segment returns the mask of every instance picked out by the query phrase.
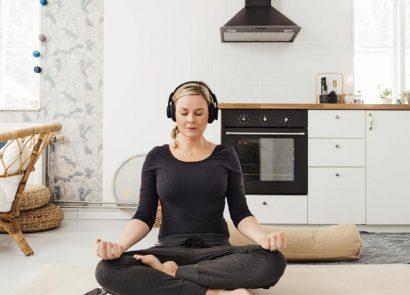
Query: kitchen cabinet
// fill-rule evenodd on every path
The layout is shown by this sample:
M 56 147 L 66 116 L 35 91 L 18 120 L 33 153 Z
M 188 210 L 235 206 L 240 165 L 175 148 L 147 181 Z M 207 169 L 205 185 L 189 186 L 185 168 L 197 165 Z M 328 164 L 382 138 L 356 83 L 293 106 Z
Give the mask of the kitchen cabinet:
M 410 111 L 388 111 L 379 110 L 375 111 L 366 111 L 366 177 L 367 213 L 366 224 L 410 224 L 410 134 L 408 130 L 410 123 Z
M 308 224 L 329 224 L 346 222 L 360 224 L 386 225 L 393 224 L 410 224 L 410 137 L 407 130 L 410 120 L 410 111 L 390 110 L 310 110 L 309 114 L 309 158 Z
M 307 224 L 307 195 L 246 195 L 248 207 L 251 212 L 261 224 Z M 230 216 L 228 204 L 226 202 L 224 213 L 224 217 L 230 220 Z
M 309 168 L 309 179 L 308 212 L 308 224 L 331 224 L 346 223 L 365 224 L 365 168 L 325 167 L 327 168 Z
M 308 109 L 308 196 L 290 196 L 292 197 L 269 195 L 257 196 L 247 195 L 249 206 L 262 223 L 293 223 L 324 224 L 349 223 L 375 225 L 410 225 L 410 136 L 407 130 L 410 123 L 410 105 L 351 105 L 333 104 L 281 105 L 275 104 L 263 105 L 255 104 L 254 108 L 299 108 Z M 240 104 L 228 107 L 241 108 Z M 247 103 L 245 108 L 252 108 Z
M 303 195 L 247 195 L 247 202 L 250 210 L 258 220 L 260 223 L 267 224 L 307 224 L 307 196 Z
M 309 137 L 314 138 L 365 138 L 364 119 L 364 110 L 309 110 L 308 115 L 308 119 Z
M 366 220 L 365 215 L 366 210 L 365 171 L 365 110 L 309 110 L 308 132 L 309 136 L 308 143 L 308 224 L 326 224 L 349 223 L 364 224 Z

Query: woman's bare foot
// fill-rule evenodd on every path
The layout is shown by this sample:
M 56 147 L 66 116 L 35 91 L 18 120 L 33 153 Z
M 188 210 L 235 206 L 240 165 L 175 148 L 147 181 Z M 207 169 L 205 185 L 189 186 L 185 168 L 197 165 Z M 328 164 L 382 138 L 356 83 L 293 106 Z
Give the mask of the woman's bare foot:
M 174 277 L 178 268 L 178 265 L 173 261 L 167 261 L 163 263 L 161 263 L 154 255 L 148 254 L 150 255 L 134 255 L 133 257 L 137 260 L 141 261 L 142 263 L 165 273 Z
M 240 288 L 242 289 L 229 290 L 211 289 L 207 290 L 206 295 L 252 295 L 252 294 L 248 289 L 244 289 Z

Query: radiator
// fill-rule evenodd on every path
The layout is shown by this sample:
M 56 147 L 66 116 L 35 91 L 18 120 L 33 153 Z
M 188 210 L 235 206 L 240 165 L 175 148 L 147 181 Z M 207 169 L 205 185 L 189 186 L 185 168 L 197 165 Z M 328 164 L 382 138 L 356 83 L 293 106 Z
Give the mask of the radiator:
M 35 165 L 35 170 L 31 173 L 29 178 L 28 181 L 29 184 L 40 184 L 45 185 L 46 183 L 46 151 L 43 151 L 42 155 L 41 156 L 37 161 Z M 4 132 L 17 130 L 17 129 L 33 127 L 39 125 L 41 125 L 37 123 L 0 123 L 0 133 Z

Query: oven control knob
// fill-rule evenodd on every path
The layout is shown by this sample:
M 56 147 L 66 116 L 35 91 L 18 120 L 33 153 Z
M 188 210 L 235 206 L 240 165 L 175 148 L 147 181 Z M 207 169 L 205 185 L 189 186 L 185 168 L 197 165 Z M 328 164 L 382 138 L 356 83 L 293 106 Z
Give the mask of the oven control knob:
M 249 116 L 245 114 L 240 114 L 238 120 L 240 125 L 241 124 L 245 124 L 249 122 Z
M 287 123 L 289 120 L 289 118 L 287 117 L 284 118 L 284 123 Z
M 270 116 L 265 114 L 260 117 L 260 122 L 263 124 L 265 124 L 269 122 L 271 118 L 270 117 Z

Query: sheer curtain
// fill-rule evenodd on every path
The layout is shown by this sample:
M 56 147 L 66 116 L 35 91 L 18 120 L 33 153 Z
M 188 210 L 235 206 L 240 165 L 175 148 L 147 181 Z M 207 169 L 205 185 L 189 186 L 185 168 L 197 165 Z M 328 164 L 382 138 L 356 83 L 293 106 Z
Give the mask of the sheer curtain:
M 356 94 L 360 93 L 366 102 L 378 102 L 380 96 L 390 97 L 394 99 L 399 98 L 402 93 L 410 90 L 410 8 L 409 10 L 410 0 L 354 0 L 354 17 L 355 69 L 354 73 L 355 79 L 355 90 Z
M 39 1 L 27 0 L 0 0 L 0 110 L 28 110 L 39 109 L 40 105 L 40 75 L 34 72 L 34 67 L 40 65 L 40 59 L 33 56 L 33 51 L 40 51 L 40 42 L 37 37 L 40 33 L 41 17 L 40 18 L 41 6 Z

